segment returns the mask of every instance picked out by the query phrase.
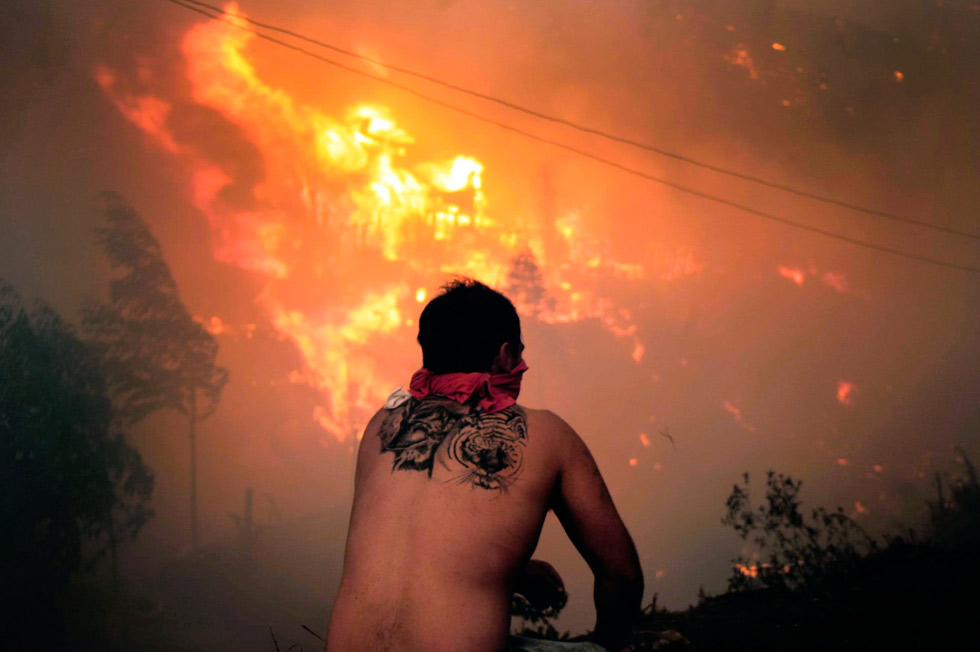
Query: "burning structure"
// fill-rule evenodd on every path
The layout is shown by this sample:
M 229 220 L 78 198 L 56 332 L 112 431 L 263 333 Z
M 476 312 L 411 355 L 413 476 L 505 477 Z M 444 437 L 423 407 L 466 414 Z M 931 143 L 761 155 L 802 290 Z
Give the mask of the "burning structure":
M 644 351 L 627 307 L 617 305 L 584 279 L 609 278 L 631 282 L 651 276 L 670 280 L 696 274 L 701 268 L 690 247 L 660 247 L 650 263 L 609 259 L 582 234 L 574 214 L 540 216 L 495 210 L 491 190 L 484 188 L 484 165 L 464 154 L 445 161 L 421 161 L 412 151 L 416 138 L 400 127 L 390 109 L 375 105 L 352 105 L 339 117 L 299 101 L 262 78 L 250 58 L 249 46 L 255 37 L 236 5 L 230 4 L 230 21 L 204 22 L 193 27 L 182 40 L 191 98 L 234 124 L 260 152 L 264 174 L 249 187 L 243 187 L 232 162 L 215 161 L 192 140 L 180 137 L 169 125 L 172 101 L 155 93 L 153 69 L 143 67 L 131 80 L 102 65 L 95 70 L 95 79 L 120 112 L 158 148 L 180 160 L 186 171 L 192 201 L 210 223 L 215 259 L 254 272 L 265 280 L 259 299 L 274 327 L 303 353 L 304 367 L 291 377 L 322 390 L 323 400 L 313 415 L 327 433 L 342 441 L 356 435 L 376 408 L 410 368 L 412 314 L 447 275 L 470 276 L 514 291 L 526 317 L 553 324 L 598 318 L 615 335 L 630 338 L 633 358 L 639 363 Z

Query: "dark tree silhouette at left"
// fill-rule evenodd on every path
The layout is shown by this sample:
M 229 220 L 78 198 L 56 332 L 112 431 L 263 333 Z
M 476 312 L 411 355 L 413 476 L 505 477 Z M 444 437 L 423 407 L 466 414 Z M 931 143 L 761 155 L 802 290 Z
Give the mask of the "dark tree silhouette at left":
M 218 342 L 189 312 L 180 299 L 177 285 L 164 258 L 160 245 L 138 213 L 119 194 L 108 192 L 101 195 L 107 225 L 96 232 L 114 273 L 109 289 L 109 304 L 90 303 L 83 311 L 83 325 L 87 335 L 99 344 L 107 368 L 111 396 L 129 424 L 135 424 L 155 412 L 169 409 L 178 411 L 187 418 L 190 449 L 190 492 L 191 542 L 194 550 L 198 547 L 196 442 L 198 422 L 215 412 L 228 376 L 227 370 L 215 364 Z
M 46 641 L 58 636 L 59 597 L 71 576 L 108 553 L 112 556 L 114 576 L 116 546 L 134 536 L 153 514 L 149 504 L 154 479 L 137 452 L 128 443 L 110 399 L 106 374 L 100 354 L 77 337 L 73 328 L 43 303 L 28 311 L 11 287 L 0 282 L 0 524 L 0 610 L 2 618 L 14 626 L 4 628 L 4 642 L 17 646 L 20 636 L 43 636 Z M 45 622 L 41 630 L 32 629 Z

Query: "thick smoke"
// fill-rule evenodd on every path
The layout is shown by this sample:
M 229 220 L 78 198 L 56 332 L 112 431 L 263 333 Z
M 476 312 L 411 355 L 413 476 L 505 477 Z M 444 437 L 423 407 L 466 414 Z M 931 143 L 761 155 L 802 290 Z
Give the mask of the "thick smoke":
M 248 46 L 258 76 L 296 101 L 339 119 L 361 102 L 383 106 L 412 138 L 411 164 L 470 156 L 483 163 L 482 186 L 492 215 L 571 230 L 570 246 L 587 246 L 604 260 L 642 265 L 647 273 L 634 278 L 581 272 L 573 282 L 608 303 L 616 329 L 597 317 L 561 323 L 524 315 L 529 365 L 524 402 L 559 412 L 579 430 L 595 453 L 640 550 L 650 591 L 674 607 L 693 600 L 699 585 L 720 590 L 740 542 L 718 524 L 728 490 L 741 474 L 775 468 L 807 480 L 807 501 L 844 506 L 872 530 L 911 517 L 932 470 L 952 459 L 951 447 L 977 441 L 979 277 L 877 252 L 769 222 L 633 177 L 443 109 L 258 41 Z M 249 15 L 540 110 L 760 177 L 938 224 L 973 231 L 978 194 L 978 30 L 961 3 L 666 0 L 660 2 L 410 3 L 243 2 Z M 323 395 L 296 379 L 305 372 L 303 352 L 272 323 L 264 301 L 268 278 L 218 255 L 221 236 L 193 196 L 186 162 L 125 118 L 114 98 L 151 93 L 172 103 L 165 124 L 176 143 L 193 145 L 193 156 L 217 166 L 228 178 L 214 204 L 235 215 L 265 209 L 256 193 L 276 172 L 271 144 L 255 142 L 247 128 L 195 97 L 181 40 L 204 17 L 161 3 L 14 5 L 3 9 L 2 184 L 0 188 L 0 276 L 73 318 L 83 298 L 103 293 L 105 273 L 90 231 L 100 222 L 92 198 L 106 187 L 120 191 L 142 212 L 161 241 L 186 301 L 195 314 L 222 319 L 221 362 L 232 371 L 226 398 L 201 440 L 203 535 L 215 543 L 230 540 L 245 486 L 256 486 L 258 519 L 287 522 L 288 543 L 269 549 L 268 568 L 297 578 L 326 603 L 333 592 L 341 558 L 352 462 L 350 441 L 337 441 L 313 417 Z M 367 66 L 488 116 L 699 189 L 824 229 L 960 264 L 980 264 L 975 242 L 794 197 L 558 126 Z M 144 534 L 138 562 L 150 563 L 182 538 L 186 453 L 165 416 L 141 432 L 139 444 L 158 473 L 157 518 Z M 562 625 L 577 631 L 589 626 L 589 572 L 550 521 L 539 551 L 564 573 L 573 597 Z M 280 285 L 278 298 L 309 311 L 314 300 L 351 307 L 350 261 L 340 260 L 322 284 Z M 405 378 L 419 361 L 410 338 L 379 339 L 371 342 Z M 666 272 L 680 251 L 689 252 L 697 272 L 669 278 Z M 99 85 L 99 70 L 113 71 L 115 95 Z M 286 545 L 317 572 L 287 562 Z

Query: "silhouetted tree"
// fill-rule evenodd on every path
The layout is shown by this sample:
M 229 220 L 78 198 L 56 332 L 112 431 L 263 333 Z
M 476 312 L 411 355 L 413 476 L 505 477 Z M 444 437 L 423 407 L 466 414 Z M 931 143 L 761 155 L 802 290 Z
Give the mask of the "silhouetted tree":
M 111 396 L 129 423 L 134 424 L 154 412 L 166 409 L 177 410 L 187 417 L 190 447 L 190 502 L 192 547 L 196 550 L 198 545 L 196 440 L 198 422 L 214 412 L 228 378 L 227 370 L 215 364 L 218 345 L 214 337 L 195 321 L 181 301 L 178 290 L 158 242 L 139 214 L 116 193 L 102 193 L 107 225 L 96 232 L 115 274 L 110 283 L 110 304 L 91 304 L 84 309 L 83 323 L 87 333 L 100 344 L 109 374 Z
M 73 328 L 43 304 L 28 313 L 10 286 L 0 284 L 0 532 L 0 611 L 21 629 L 28 623 L 55 621 L 49 611 L 60 589 L 85 561 L 93 562 L 107 551 L 112 551 L 114 579 L 116 543 L 133 537 L 153 514 L 148 504 L 154 480 L 137 451 L 128 444 L 108 394 L 108 384 L 100 355 L 77 337 Z M 94 555 L 88 561 L 82 558 L 85 543 L 94 544 Z M 4 641 L 10 643 L 6 628 Z

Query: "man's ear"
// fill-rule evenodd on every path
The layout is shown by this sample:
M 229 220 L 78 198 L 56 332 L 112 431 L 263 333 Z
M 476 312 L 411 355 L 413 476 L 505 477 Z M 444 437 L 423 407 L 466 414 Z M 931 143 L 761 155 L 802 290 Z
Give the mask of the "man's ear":
M 512 347 L 505 341 L 501 346 L 493 362 L 493 371 L 498 372 L 510 372 L 514 365 L 512 361 L 513 359 L 513 354 Z

